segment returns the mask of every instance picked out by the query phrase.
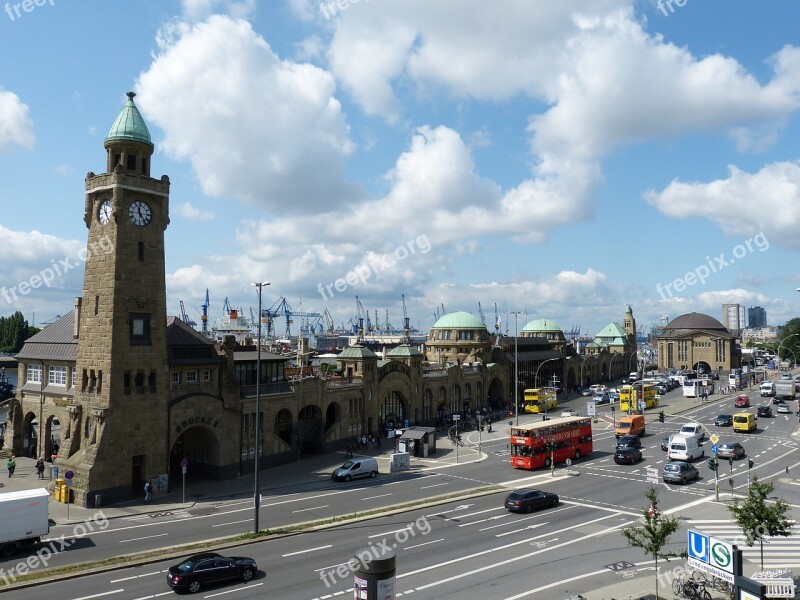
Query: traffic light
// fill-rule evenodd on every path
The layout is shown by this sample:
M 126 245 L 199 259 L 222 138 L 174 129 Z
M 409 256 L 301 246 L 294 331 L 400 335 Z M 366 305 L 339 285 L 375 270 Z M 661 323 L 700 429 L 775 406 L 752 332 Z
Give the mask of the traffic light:
M 752 469 L 754 466 L 754 462 L 752 459 L 748 459 L 748 469 Z
M 663 411 L 660 411 L 659 413 L 658 420 L 663 423 L 664 421 L 665 423 L 665 415 Z
M 718 461 L 717 459 L 712 457 L 708 459 L 708 465 L 711 470 L 716 472 L 718 468 Z

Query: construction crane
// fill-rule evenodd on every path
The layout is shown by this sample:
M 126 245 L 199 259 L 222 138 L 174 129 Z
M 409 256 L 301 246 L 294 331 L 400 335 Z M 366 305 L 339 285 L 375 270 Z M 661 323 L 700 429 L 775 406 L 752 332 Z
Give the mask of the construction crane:
M 326 331 L 329 333 L 333 333 L 335 329 L 335 325 L 331 314 L 326 307 L 323 313 L 323 318 L 326 324 Z
M 210 290 L 206 289 L 205 302 L 200 306 L 203 310 L 201 316 L 202 328 L 201 330 L 203 334 L 208 334 L 208 311 L 210 303 L 209 300 L 209 291 Z
M 301 320 L 301 325 L 299 329 L 299 334 L 306 334 L 315 330 L 318 324 L 321 326 L 323 315 L 315 312 L 297 311 L 293 310 L 285 298 L 281 297 L 270 307 L 263 310 L 261 317 L 267 319 L 267 335 L 275 335 L 273 323 L 276 318 L 280 316 L 284 317 L 286 325 L 284 336 L 288 338 L 292 336 L 291 327 L 294 322 L 293 317 L 299 317 L 306 320 L 304 324 Z M 313 322 L 307 320 L 312 318 Z
M 403 327 L 404 343 L 410 343 L 410 326 L 409 319 L 407 313 L 405 299 L 403 293 L 402 297 L 403 319 Z
M 486 325 L 486 321 L 484 313 L 482 309 L 480 301 L 478 301 L 478 306 L 480 318 L 481 321 L 484 326 Z
M 183 300 L 179 301 L 181 313 L 181 320 L 188 325 L 193 328 L 196 326 L 196 322 L 190 319 L 186 313 L 185 306 Z
M 356 304 L 356 319 L 354 325 L 356 329 L 357 337 L 357 341 L 359 342 L 363 341 L 364 331 L 364 312 L 363 307 L 357 295 L 355 296 Z M 351 321 L 352 324 L 352 318 Z

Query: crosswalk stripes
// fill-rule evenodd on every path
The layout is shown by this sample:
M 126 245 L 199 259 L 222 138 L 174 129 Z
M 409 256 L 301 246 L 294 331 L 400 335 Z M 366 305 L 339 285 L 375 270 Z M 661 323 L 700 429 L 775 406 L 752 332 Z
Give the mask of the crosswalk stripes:
M 763 544 L 764 554 L 764 570 L 783 568 L 800 568 L 800 524 L 795 523 L 792 527 L 792 534 L 788 537 L 779 536 L 765 539 Z M 761 567 L 760 545 L 757 541 L 752 547 L 746 545 L 742 532 L 737 524 L 729 520 L 688 520 L 688 526 L 705 534 L 710 535 L 735 544 L 742 550 L 744 559 Z

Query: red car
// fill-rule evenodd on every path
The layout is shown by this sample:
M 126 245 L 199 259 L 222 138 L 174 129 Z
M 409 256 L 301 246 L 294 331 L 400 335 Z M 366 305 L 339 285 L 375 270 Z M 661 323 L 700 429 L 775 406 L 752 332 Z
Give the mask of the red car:
M 746 395 L 740 395 L 736 397 L 735 402 L 735 406 L 738 407 L 749 407 L 750 405 L 750 400 L 748 396 Z

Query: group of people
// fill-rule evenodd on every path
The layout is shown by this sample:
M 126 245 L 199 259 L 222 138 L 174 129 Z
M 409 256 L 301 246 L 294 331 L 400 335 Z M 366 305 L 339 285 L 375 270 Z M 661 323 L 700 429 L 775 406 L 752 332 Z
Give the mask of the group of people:
M 353 457 L 356 449 L 362 450 L 367 449 L 371 449 L 380 450 L 381 446 L 380 437 L 370 434 L 368 435 L 357 435 L 354 443 L 348 443 L 346 449 L 346 457 L 348 458 Z

